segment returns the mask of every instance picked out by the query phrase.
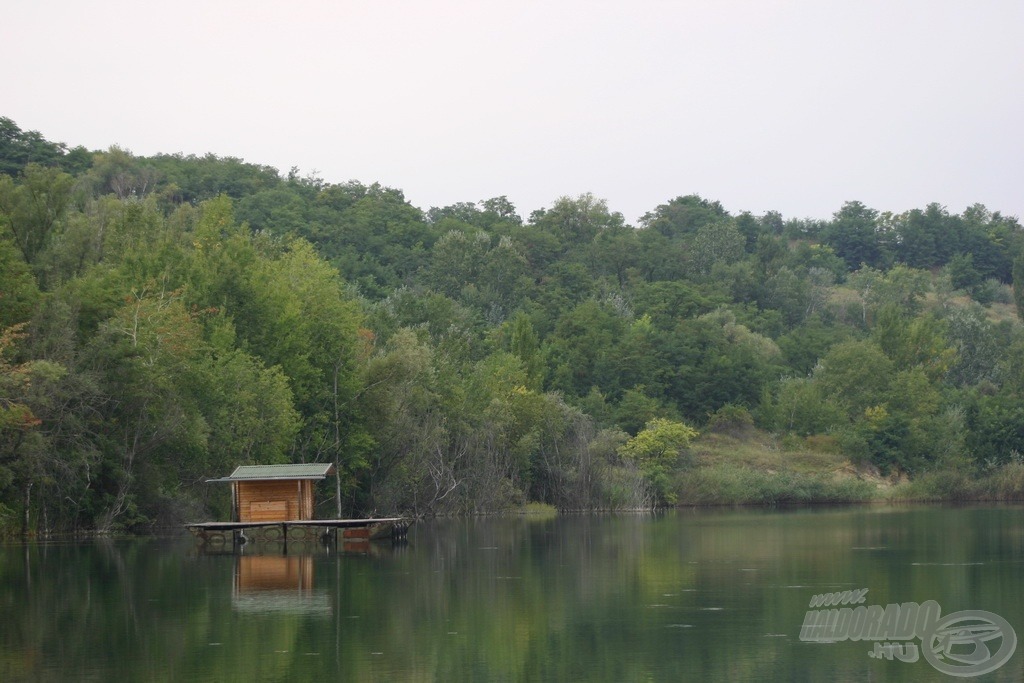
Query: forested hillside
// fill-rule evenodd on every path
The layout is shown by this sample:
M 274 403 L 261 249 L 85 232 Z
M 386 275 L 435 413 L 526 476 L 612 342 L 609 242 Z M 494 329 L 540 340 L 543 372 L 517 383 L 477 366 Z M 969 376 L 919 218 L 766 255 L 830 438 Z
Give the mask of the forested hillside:
M 226 492 L 202 481 L 249 463 L 332 462 L 338 467 L 338 511 L 333 496 L 322 513 L 456 513 L 499 510 L 534 500 L 565 509 L 632 507 L 678 503 L 686 477 L 701 465 L 690 447 L 702 433 L 757 431 L 785 444 L 837 453 L 865 471 L 918 477 L 930 472 L 955 473 L 962 479 L 1020 467 L 1024 450 L 1024 333 L 1021 326 L 1024 234 L 1017 220 L 977 204 L 956 215 L 937 203 L 891 215 L 850 200 L 826 220 L 730 212 L 716 201 L 692 195 L 667 199 L 633 226 L 594 196 L 564 197 L 525 216 L 504 197 L 422 210 L 409 204 L 400 190 L 353 181 L 336 183 L 215 155 L 138 157 L 118 148 L 94 152 L 57 144 L 0 117 L 0 527 L 8 531 L 131 530 L 225 514 Z

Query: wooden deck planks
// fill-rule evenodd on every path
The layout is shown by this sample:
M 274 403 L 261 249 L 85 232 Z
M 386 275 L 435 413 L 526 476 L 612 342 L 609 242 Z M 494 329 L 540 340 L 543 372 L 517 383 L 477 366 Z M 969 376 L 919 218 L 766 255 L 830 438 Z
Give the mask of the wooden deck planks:
M 226 522 L 200 522 L 184 524 L 185 528 L 192 530 L 216 530 L 223 531 L 261 527 L 280 526 L 284 525 L 290 527 L 294 526 L 336 528 L 368 527 L 380 524 L 392 524 L 409 523 L 409 518 L 396 517 L 392 518 L 348 519 L 298 520 L 274 521 Z

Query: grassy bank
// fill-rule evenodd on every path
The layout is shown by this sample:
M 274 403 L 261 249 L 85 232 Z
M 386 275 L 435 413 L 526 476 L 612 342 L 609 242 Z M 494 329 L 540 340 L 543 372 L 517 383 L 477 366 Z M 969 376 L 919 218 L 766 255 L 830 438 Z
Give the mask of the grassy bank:
M 895 502 L 917 502 L 940 501 L 958 502 L 967 501 L 986 501 L 1001 502 L 1024 501 L 1024 463 L 1010 463 L 979 475 L 966 471 L 958 470 L 940 471 L 925 473 L 908 482 L 897 485 L 887 492 L 885 499 Z
M 757 505 L 860 502 L 909 502 L 1024 501 L 1024 462 L 1013 462 L 979 473 L 968 468 L 939 470 L 923 473 L 911 479 L 881 476 L 874 468 L 856 466 L 840 453 L 836 443 L 827 437 L 781 438 L 752 429 L 738 435 L 704 434 L 691 445 L 690 464 L 676 476 L 677 505 Z
M 830 439 L 781 439 L 752 429 L 738 435 L 704 434 L 691 445 L 691 465 L 679 474 L 676 490 L 678 505 L 710 505 L 867 502 L 879 499 L 887 487 L 885 481 L 868 471 L 860 471 L 843 457 Z
M 686 505 L 756 504 L 761 505 L 819 503 L 865 502 L 877 499 L 877 488 L 869 482 L 853 479 L 836 479 L 826 474 L 814 474 L 790 472 L 769 473 L 730 465 L 720 465 L 700 469 L 685 475 L 680 485 L 678 503 Z

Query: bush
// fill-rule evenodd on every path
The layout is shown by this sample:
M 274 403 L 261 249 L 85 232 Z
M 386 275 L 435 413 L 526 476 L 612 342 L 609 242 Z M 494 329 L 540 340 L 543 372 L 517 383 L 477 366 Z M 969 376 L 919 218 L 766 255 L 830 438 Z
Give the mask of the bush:
M 7 538 L 13 538 L 20 530 L 18 523 L 18 516 L 14 511 L 0 502 L 0 539 Z
M 840 454 L 844 452 L 839 439 L 836 435 L 819 434 L 802 437 L 794 434 L 787 434 L 782 437 L 781 442 L 782 448 L 787 451 L 795 452 L 804 451 L 811 451 L 821 453 Z
M 650 508 L 653 504 L 653 498 L 643 473 L 630 463 L 626 465 L 608 468 L 602 487 L 602 498 L 605 503 L 606 509 L 617 510 L 633 510 Z
M 942 501 L 957 502 L 977 499 L 976 483 L 963 471 L 950 469 L 923 473 L 908 483 L 898 487 L 889 496 L 889 500 L 906 501 Z
M 739 438 L 750 433 L 754 427 L 754 421 L 752 415 L 746 407 L 732 404 L 725 404 L 710 416 L 707 426 L 708 432 L 723 434 Z
M 778 473 L 765 472 L 732 465 L 721 465 L 693 471 L 682 477 L 677 498 L 681 504 L 764 504 L 864 502 L 875 498 L 875 488 L 871 483 L 855 479 L 836 480 L 828 476 L 788 472 Z
M 1024 462 L 1011 462 L 997 467 L 979 478 L 967 468 L 952 468 L 927 472 L 898 487 L 888 497 L 891 501 L 941 501 L 954 502 L 977 501 L 1024 501 Z
M 996 500 L 1015 501 L 1024 500 L 1024 463 L 1016 462 L 1011 462 L 1002 467 L 981 482 L 984 486 L 983 494 L 988 498 Z

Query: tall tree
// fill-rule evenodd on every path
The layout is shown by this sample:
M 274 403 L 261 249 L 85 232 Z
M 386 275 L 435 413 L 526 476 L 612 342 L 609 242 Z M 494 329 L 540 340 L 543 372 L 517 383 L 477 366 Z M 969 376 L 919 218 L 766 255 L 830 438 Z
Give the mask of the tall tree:
M 1024 252 L 1020 252 L 1013 262 L 1012 276 L 1014 300 L 1018 316 L 1024 320 Z
M 64 216 L 69 204 L 74 180 L 71 176 L 55 168 L 48 168 L 30 163 L 17 183 L 8 176 L 0 176 L 0 216 L 5 220 L 26 262 L 34 264 L 37 256 L 47 245 L 59 223 Z
M 668 202 L 658 206 L 655 210 L 644 215 L 639 222 L 645 228 L 655 231 L 668 238 L 675 238 L 694 233 L 705 225 L 729 218 L 729 214 L 719 202 L 704 199 L 697 195 L 688 195 L 674 198 Z
M 108 531 L 121 524 L 132 525 L 146 521 L 139 499 L 174 484 L 183 472 L 196 472 L 192 465 L 204 449 L 209 428 L 198 406 L 201 383 L 198 362 L 201 357 L 201 329 L 177 293 L 146 288 L 133 293 L 111 318 L 103 323 L 87 349 L 88 362 L 100 378 L 107 398 L 100 417 L 108 427 L 97 431 L 104 458 L 102 473 L 95 482 L 98 529 Z
M 574 198 L 564 196 L 555 201 L 551 208 L 536 212 L 531 221 L 537 226 L 549 232 L 557 238 L 563 249 L 588 244 L 601 230 L 624 226 L 624 219 L 621 213 L 609 211 L 606 200 L 595 198 L 590 192 Z
M 5 329 L 17 323 L 28 322 L 39 301 L 40 293 L 36 281 L 18 249 L 4 233 L 0 225 L 0 329 Z
M 0 173 L 13 177 L 18 175 L 31 163 L 46 166 L 55 166 L 59 164 L 67 151 L 64 144 L 48 142 L 38 131 L 23 131 L 14 121 L 7 117 L 0 117 Z
M 884 268 L 891 264 L 891 256 L 887 246 L 881 238 L 878 223 L 878 212 L 857 201 L 845 202 L 841 209 L 833 215 L 833 219 L 826 227 L 823 234 L 826 243 L 833 248 L 836 254 L 843 258 L 850 270 L 855 270 L 863 264 L 876 268 Z

